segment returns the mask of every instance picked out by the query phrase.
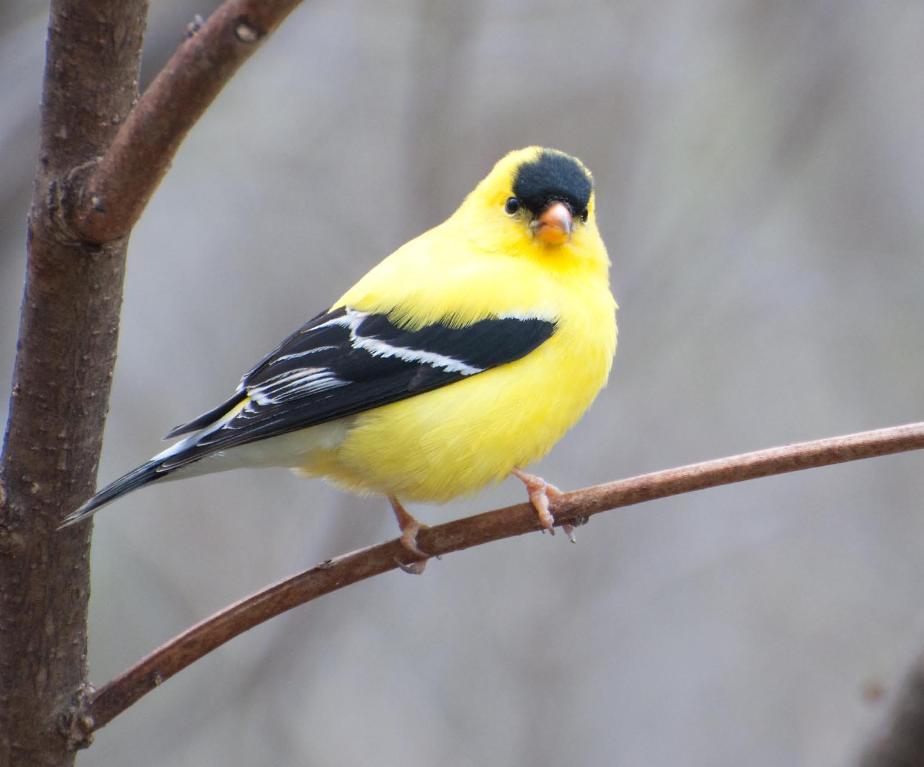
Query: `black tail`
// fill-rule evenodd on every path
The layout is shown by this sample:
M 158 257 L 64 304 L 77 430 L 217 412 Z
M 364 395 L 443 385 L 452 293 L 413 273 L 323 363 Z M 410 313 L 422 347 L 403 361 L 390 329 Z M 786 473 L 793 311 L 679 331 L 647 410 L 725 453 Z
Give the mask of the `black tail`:
M 236 405 L 243 400 L 246 396 L 242 389 L 239 389 L 230 397 L 218 406 L 187 423 L 175 427 L 164 436 L 164 439 L 169 439 L 206 428 L 216 422 Z
M 87 519 L 100 507 L 120 496 L 168 475 L 169 471 L 158 471 L 163 461 L 159 460 L 150 460 L 106 486 L 89 499 L 77 509 L 64 518 L 59 526 L 59 529 L 78 523 Z

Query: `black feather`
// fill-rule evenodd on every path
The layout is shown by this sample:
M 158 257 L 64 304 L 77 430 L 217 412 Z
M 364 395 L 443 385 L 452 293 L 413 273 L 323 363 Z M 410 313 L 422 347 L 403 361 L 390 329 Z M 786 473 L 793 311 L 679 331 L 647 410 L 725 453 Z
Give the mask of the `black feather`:
M 152 460 L 145 463 L 106 486 L 89 499 L 81 506 L 64 518 L 59 525 L 59 529 L 78 523 L 90 517 L 98 508 L 124 494 L 167 475 L 160 471 L 160 462 Z
M 416 330 L 404 329 L 382 314 L 366 314 L 342 308 L 318 316 L 294 333 L 245 375 L 237 392 L 217 407 L 169 433 L 168 437 L 204 429 L 202 435 L 190 437 L 103 488 L 63 521 L 61 527 L 85 520 L 101 506 L 130 491 L 168 476 L 171 472 L 215 452 L 330 421 L 433 390 L 525 356 L 553 335 L 555 322 L 538 318 L 488 318 L 461 328 L 438 322 Z M 216 424 L 249 396 L 248 404 L 226 422 L 215 428 Z
M 173 469 L 215 452 L 348 416 L 432 390 L 523 357 L 553 335 L 555 322 L 538 318 L 488 318 L 459 329 L 440 322 L 415 330 L 400 327 L 383 314 L 363 314 L 342 308 L 316 318 L 287 339 L 243 378 L 243 387 L 251 401 L 234 418 L 165 461 L 163 469 Z M 293 388 L 293 381 L 304 383 L 303 391 Z M 235 397 L 227 401 L 236 404 L 241 400 Z M 192 423 L 202 423 L 204 416 Z
M 561 153 L 543 150 L 535 160 L 525 163 L 518 168 L 513 187 L 514 194 L 534 215 L 538 215 L 553 201 L 562 201 L 568 205 L 574 215 L 585 215 L 593 187 L 592 181 L 587 171 L 572 158 Z
M 238 390 L 230 397 L 219 405 L 187 423 L 179 425 L 175 427 L 165 435 L 164 439 L 169 439 L 199 430 L 204 428 L 212 423 L 227 412 L 245 398 L 244 390 Z

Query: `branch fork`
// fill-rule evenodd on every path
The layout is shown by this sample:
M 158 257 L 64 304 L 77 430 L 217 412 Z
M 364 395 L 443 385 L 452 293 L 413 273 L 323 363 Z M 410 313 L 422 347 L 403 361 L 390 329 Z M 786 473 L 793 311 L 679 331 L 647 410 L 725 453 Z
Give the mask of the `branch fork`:
M 0 473 L 0 583 L 21 583 L 49 595 L 38 607 L 64 616 L 47 643 L 50 649 L 41 660 L 46 685 L 40 690 L 28 662 L 4 652 L 0 697 L 10 705 L 0 709 L 0 762 L 14 744 L 19 754 L 38 755 L 32 762 L 59 763 L 90 743 L 93 733 L 169 677 L 244 631 L 298 605 L 408 563 L 411 554 L 396 540 L 334 558 L 236 603 L 184 632 L 96 691 L 84 683 L 88 532 L 54 533 L 61 504 L 89 491 L 98 457 L 113 360 L 125 242 L 185 136 L 236 70 L 298 4 L 300 0 L 227 0 L 204 22 L 196 18 L 175 54 L 135 104 L 146 1 L 97 0 L 90 9 L 78 0 L 52 0 L 42 117 L 42 153 L 37 173 L 39 198 L 33 203 L 26 288 L 9 423 Z M 924 447 L 924 422 L 770 449 L 621 480 L 565 494 L 552 502 L 556 526 L 579 525 L 603 511 L 709 487 Z M 522 504 L 420 530 L 420 547 L 435 556 L 540 529 L 532 504 Z M 47 613 L 20 599 L 23 588 L 0 590 L 7 647 L 25 647 L 44 628 Z M 86 436 L 80 444 L 48 436 L 35 426 L 56 419 Z M 110 245 L 113 259 L 90 259 L 89 266 L 73 258 Z M 77 390 L 90 405 L 78 414 L 70 405 Z M 63 690 L 76 690 L 63 712 L 57 708 Z M 919 706 L 907 715 L 912 725 L 920 722 Z M 898 764 L 873 756 L 868 763 Z M 108 59 L 99 56 L 100 39 Z
M 262 42 L 298 4 L 300 0 L 227 0 L 207 20 L 195 19 L 188 29 L 186 38 L 122 123 L 106 153 L 88 166 L 76 167 L 63 186 L 70 204 L 62 207 L 66 219 L 60 222 L 63 231 L 76 234 L 74 239 L 84 243 L 99 244 L 121 240 L 127 237 L 165 174 L 181 142 L 241 64 L 253 54 Z

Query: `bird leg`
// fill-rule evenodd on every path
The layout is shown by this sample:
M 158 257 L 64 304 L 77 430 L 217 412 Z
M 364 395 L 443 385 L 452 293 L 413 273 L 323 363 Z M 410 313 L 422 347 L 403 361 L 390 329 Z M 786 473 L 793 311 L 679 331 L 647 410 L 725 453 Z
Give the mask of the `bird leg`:
M 562 491 L 555 486 L 538 476 L 530 474 L 516 467 L 512 470 L 512 474 L 522 481 L 526 487 L 530 501 L 537 513 L 543 532 L 547 531 L 554 535 L 554 517 L 550 510 L 550 497 L 554 500 L 563 495 Z M 576 542 L 572 525 L 566 524 L 561 527 L 572 542 Z
M 417 546 L 416 537 L 419 530 L 428 526 L 422 524 L 412 515 L 407 511 L 396 497 L 389 496 L 389 501 L 398 523 L 401 533 L 400 542 L 403 547 L 419 558 L 419 561 L 410 564 L 398 563 L 400 568 L 405 572 L 418 575 L 423 573 L 427 562 L 430 557 Z

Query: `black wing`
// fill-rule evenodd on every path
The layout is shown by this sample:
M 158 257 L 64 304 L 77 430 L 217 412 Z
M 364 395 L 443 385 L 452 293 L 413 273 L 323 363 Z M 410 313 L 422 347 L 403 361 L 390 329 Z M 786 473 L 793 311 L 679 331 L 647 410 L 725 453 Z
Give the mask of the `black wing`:
M 236 394 L 213 410 L 172 431 L 168 437 L 203 429 L 202 436 L 163 462 L 161 470 L 175 468 L 213 452 L 330 421 L 435 389 L 521 358 L 550 338 L 556 327 L 550 319 L 517 316 L 491 317 L 460 328 L 438 322 L 413 331 L 399 326 L 383 314 L 372 314 L 344 307 L 315 317 L 245 375 Z M 247 402 L 231 419 L 222 418 L 243 402 Z

